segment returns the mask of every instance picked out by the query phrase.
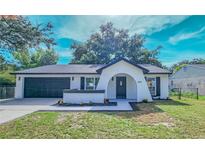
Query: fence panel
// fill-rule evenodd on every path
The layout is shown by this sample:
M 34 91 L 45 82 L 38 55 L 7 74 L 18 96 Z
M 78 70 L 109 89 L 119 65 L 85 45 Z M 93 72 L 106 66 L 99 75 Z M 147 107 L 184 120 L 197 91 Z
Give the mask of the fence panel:
M 170 96 L 177 96 L 180 100 L 181 98 L 182 97 L 192 98 L 195 99 L 199 99 L 199 97 L 198 88 L 174 88 L 170 90 Z
M 10 87 L 4 86 L 6 87 L 2 86 L 4 87 L 0 87 L 0 99 L 14 98 L 14 95 L 15 87 Z

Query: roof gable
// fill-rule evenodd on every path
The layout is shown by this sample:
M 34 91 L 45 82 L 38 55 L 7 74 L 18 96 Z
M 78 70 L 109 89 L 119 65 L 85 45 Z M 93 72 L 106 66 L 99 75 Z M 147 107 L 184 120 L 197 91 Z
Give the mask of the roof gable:
M 136 67 L 141 69 L 144 73 L 148 73 L 149 71 L 149 70 L 137 64 L 135 64 L 124 58 L 121 58 L 117 59 L 100 68 L 96 71 L 100 73 L 101 71 L 102 73 L 102 70 L 107 68 L 121 61 L 124 61 Z

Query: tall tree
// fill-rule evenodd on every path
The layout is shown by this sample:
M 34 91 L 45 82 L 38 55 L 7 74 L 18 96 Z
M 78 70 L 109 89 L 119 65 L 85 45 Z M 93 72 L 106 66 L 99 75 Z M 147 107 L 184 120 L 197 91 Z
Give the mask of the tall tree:
M 162 47 L 157 47 L 156 49 L 152 50 L 148 50 L 148 49 L 144 47 L 145 39 L 142 35 L 134 34 L 136 35 L 131 36 L 129 35 L 129 31 L 125 29 L 118 29 L 114 27 L 112 23 L 108 23 L 100 26 L 100 31 L 95 33 L 90 36 L 90 37 L 85 43 L 81 44 L 74 44 L 72 45 L 72 49 L 74 50 L 73 54 L 74 58 L 73 58 L 71 63 L 97 63 L 101 64 L 108 63 L 113 59 L 121 57 L 125 57 L 131 61 L 138 63 L 147 63 L 156 65 L 162 67 L 161 63 L 157 60 L 157 57 L 159 53 L 159 49 Z
M 40 24 L 34 25 L 28 20 L 28 18 L 21 16 L 0 16 L 0 52 L 7 52 L 20 51 L 25 50 L 29 48 L 37 48 L 40 46 L 45 46 L 49 48 L 53 45 L 55 45 L 54 39 L 50 35 L 53 34 L 52 29 L 53 27 L 51 23 L 48 23 L 45 25 Z
M 49 49 L 46 50 L 42 49 L 38 49 L 37 51 L 33 52 L 26 50 L 25 50 L 21 52 L 13 52 L 13 55 L 17 62 L 20 66 L 20 67 L 25 69 L 26 68 L 38 67 L 39 66 L 55 64 L 57 63 L 58 57 L 57 53 L 53 50 Z

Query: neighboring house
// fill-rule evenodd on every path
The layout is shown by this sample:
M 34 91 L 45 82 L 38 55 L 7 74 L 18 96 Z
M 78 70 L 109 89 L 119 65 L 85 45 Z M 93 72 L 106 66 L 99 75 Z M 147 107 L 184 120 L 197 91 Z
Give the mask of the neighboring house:
M 170 88 L 183 88 L 189 90 L 189 89 L 198 88 L 200 96 L 201 95 L 205 95 L 205 64 L 191 64 L 193 65 L 188 65 L 183 67 L 178 71 L 171 76 L 170 79 Z
M 167 99 L 169 95 L 168 92 L 168 75 L 170 72 L 161 68 L 148 64 L 136 64 L 132 63 L 126 59 L 121 58 L 110 63 L 105 65 L 89 64 L 79 64 L 57 65 L 49 65 L 15 72 L 16 78 L 16 82 L 15 97 L 20 98 L 57 97 L 63 97 L 64 101 L 75 102 L 103 102 L 105 98 L 108 99 L 131 99 L 135 100 L 139 102 L 145 100 L 152 101 L 152 98 Z

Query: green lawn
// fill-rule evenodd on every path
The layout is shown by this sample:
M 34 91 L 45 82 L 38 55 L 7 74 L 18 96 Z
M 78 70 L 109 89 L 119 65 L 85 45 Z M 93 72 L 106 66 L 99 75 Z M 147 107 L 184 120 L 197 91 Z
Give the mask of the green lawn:
M 173 97 L 173 100 L 167 101 L 157 101 L 154 103 L 144 103 L 137 105 L 140 111 L 130 112 L 66 112 L 37 112 L 8 123 L 0 125 L 0 138 L 205 138 L 205 100 L 197 100 L 184 98 L 180 101 Z

